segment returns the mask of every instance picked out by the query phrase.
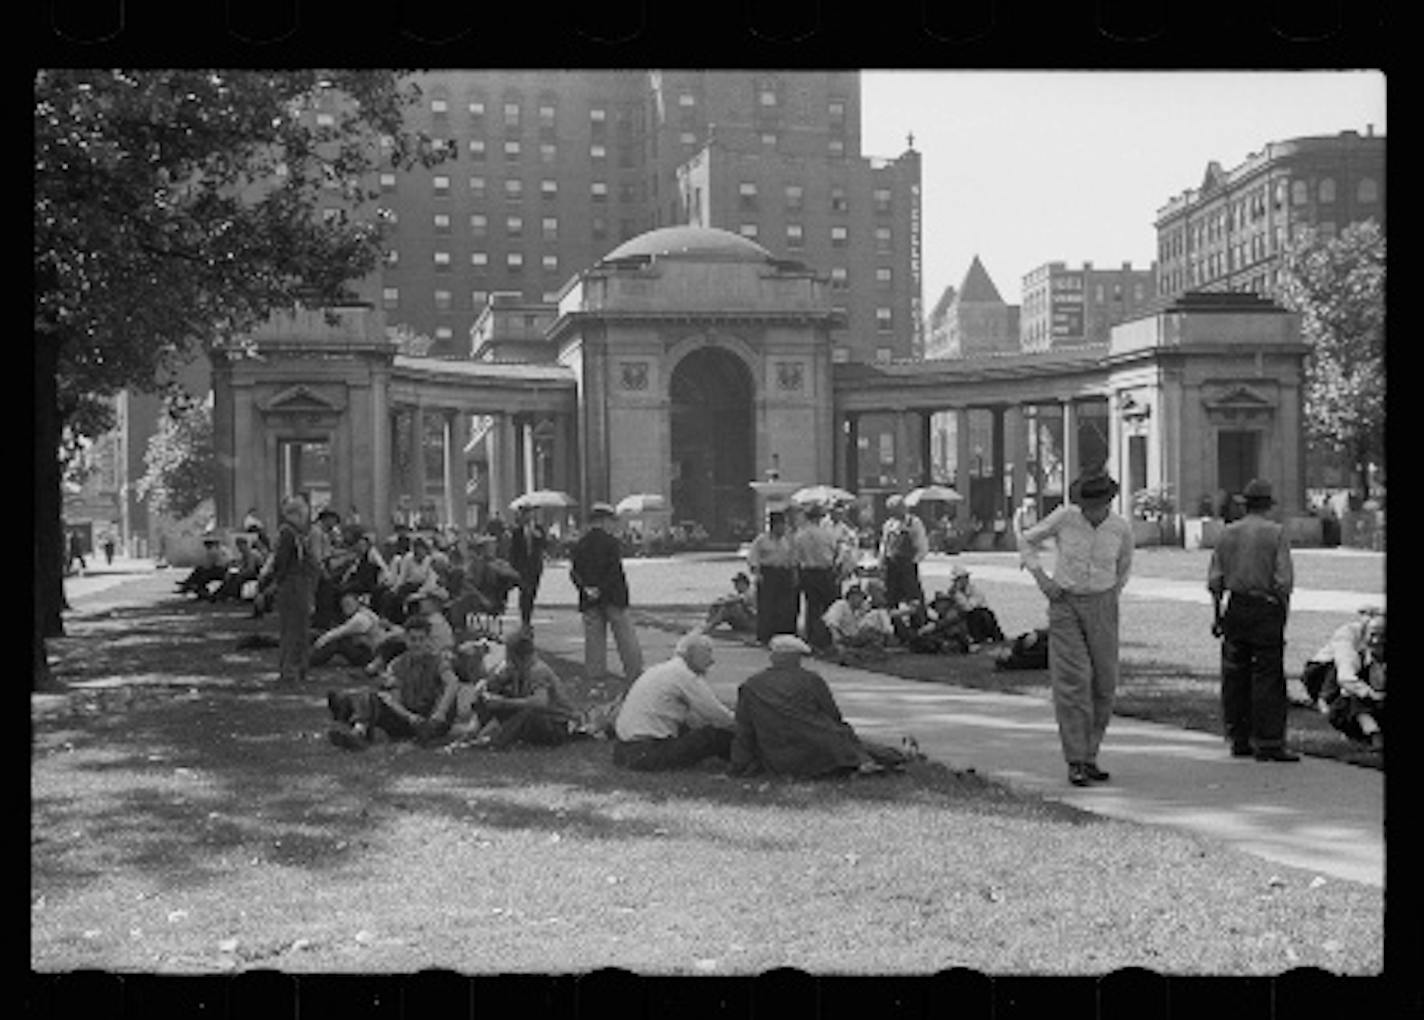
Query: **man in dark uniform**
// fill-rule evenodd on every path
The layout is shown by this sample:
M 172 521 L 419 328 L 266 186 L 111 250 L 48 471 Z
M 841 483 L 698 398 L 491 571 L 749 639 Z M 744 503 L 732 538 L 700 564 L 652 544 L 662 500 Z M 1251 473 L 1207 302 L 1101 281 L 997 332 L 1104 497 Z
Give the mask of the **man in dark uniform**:
M 570 577 L 578 591 L 578 602 L 584 625 L 585 673 L 590 682 L 602 680 L 606 673 L 607 631 L 611 627 L 623 668 L 625 682 L 630 685 L 643 671 L 642 657 L 635 630 L 628 614 L 630 595 L 622 564 L 620 542 L 611 529 L 617 513 L 610 504 L 599 502 L 590 507 L 589 526 L 570 552 Z
M 531 626 L 532 612 L 542 576 L 548 539 L 546 529 L 534 519 L 530 507 L 520 507 L 516 512 L 516 519 L 509 538 L 509 562 L 520 575 L 519 609 L 522 629 L 529 630 Z
M 1270 484 L 1255 478 L 1244 489 L 1245 516 L 1227 526 L 1213 552 L 1207 581 L 1214 607 L 1213 635 L 1222 639 L 1222 703 L 1226 734 L 1234 757 L 1254 756 L 1257 761 L 1296 762 L 1300 757 L 1284 749 L 1288 701 L 1283 664 L 1284 633 L 1293 585 L 1293 568 L 1288 539 L 1284 527 L 1265 516 L 1274 503 Z M 1229 595 L 1224 613 L 1221 601 Z

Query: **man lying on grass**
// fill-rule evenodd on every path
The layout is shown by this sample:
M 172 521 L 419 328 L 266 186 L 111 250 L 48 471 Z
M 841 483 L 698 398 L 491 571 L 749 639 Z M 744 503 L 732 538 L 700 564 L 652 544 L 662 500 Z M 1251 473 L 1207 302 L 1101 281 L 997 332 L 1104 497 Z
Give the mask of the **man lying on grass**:
M 346 750 L 363 750 L 371 743 L 378 730 L 393 740 L 414 739 L 424 742 L 437 740 L 448 732 L 455 706 L 458 682 L 448 653 L 436 649 L 431 634 L 431 622 L 424 614 L 413 614 L 404 622 L 406 649 L 388 664 L 378 690 L 351 693 L 328 691 L 328 706 L 335 722 L 328 735 L 333 743 Z

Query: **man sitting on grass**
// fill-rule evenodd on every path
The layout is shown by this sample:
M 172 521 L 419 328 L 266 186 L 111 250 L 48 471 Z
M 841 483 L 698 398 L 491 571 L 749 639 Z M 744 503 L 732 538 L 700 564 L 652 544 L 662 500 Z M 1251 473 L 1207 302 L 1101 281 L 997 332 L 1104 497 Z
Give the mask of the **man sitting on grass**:
M 1326 645 L 1307 662 L 1301 680 L 1320 712 L 1327 717 L 1332 726 L 1357 743 L 1367 744 L 1374 750 L 1383 750 L 1382 723 L 1386 681 L 1385 616 L 1382 610 L 1371 608 L 1361 612 L 1360 618 L 1337 628 Z
M 360 601 L 356 594 L 348 592 L 340 596 L 340 607 L 344 621 L 321 633 L 314 641 L 309 663 L 311 667 L 323 666 L 337 655 L 341 655 L 349 665 L 361 667 L 368 665 L 375 656 L 377 647 L 388 637 L 387 624 L 378 614 Z
M 754 634 L 756 629 L 756 606 L 749 576 L 743 572 L 739 572 L 732 577 L 733 593 L 716 598 L 709 608 L 703 627 L 704 631 L 710 632 L 717 627 L 725 624 L 734 632 L 740 634 Z
M 734 774 L 766 773 L 801 778 L 857 773 L 873 773 L 904 764 L 907 758 L 895 749 L 863 742 L 843 719 L 828 686 L 820 675 L 801 666 L 801 658 L 812 649 L 794 635 L 777 635 L 769 643 L 771 666 L 744 680 L 738 691 L 731 769 Z
M 952 593 L 940 591 L 936 593 L 931 602 L 931 613 L 923 619 L 917 621 L 912 633 L 907 636 L 906 644 L 911 651 L 921 654 L 963 653 L 973 650 L 967 620 L 958 607 Z
M 505 660 L 486 678 L 476 682 L 474 692 L 475 746 L 487 746 L 494 750 L 506 749 L 520 742 L 543 746 L 557 746 L 570 741 L 579 714 L 573 707 L 562 682 L 552 668 L 537 655 L 532 634 L 522 626 L 505 639 Z
M 424 743 L 437 740 L 448 732 L 455 705 L 458 683 L 448 654 L 437 651 L 433 645 L 429 618 L 415 613 L 404 624 L 406 649 L 389 664 L 379 689 L 354 694 L 328 691 L 328 707 L 336 724 L 328 731 L 331 741 L 345 750 L 364 750 L 373 740 L 378 729 L 392 740 L 414 739 Z
M 639 771 L 667 770 L 691 767 L 710 757 L 729 759 L 735 720 L 733 714 L 717 697 L 704 678 L 714 661 L 713 641 L 704 633 L 695 630 L 679 639 L 673 657 L 644 671 L 631 685 L 616 718 L 613 764 Z
M 858 585 L 852 585 L 846 591 L 843 597 L 833 602 L 822 617 L 831 635 L 833 654 L 838 662 L 845 664 L 884 658 L 888 644 L 894 639 L 895 633 L 889 614 L 885 609 L 869 606 L 865 592 Z

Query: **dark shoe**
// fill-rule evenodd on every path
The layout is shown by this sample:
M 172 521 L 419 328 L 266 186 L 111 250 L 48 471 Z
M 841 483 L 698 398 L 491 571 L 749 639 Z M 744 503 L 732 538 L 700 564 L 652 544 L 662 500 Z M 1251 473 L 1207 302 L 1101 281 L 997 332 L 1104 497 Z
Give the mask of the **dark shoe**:
M 344 725 L 331 727 L 328 731 L 328 736 L 331 742 L 344 750 L 357 751 L 365 750 L 368 745 L 367 739 L 350 728 Z
M 1251 757 L 1254 753 L 1253 749 L 1249 743 L 1232 743 L 1231 752 L 1232 757 Z
M 1068 774 L 1068 779 L 1071 784 L 1075 786 L 1087 786 L 1091 781 L 1083 765 L 1075 763 L 1069 765 Z
M 1106 771 L 1099 769 L 1094 762 L 1083 763 L 1082 770 L 1089 780 L 1096 782 L 1107 782 L 1111 775 Z
M 1276 762 L 1300 762 L 1300 756 L 1281 748 L 1267 748 L 1255 750 L 1254 757 L 1256 761 L 1265 762 L 1271 761 Z
M 349 696 L 334 690 L 329 690 L 326 695 L 328 707 L 333 720 L 339 723 L 348 723 L 354 713 Z

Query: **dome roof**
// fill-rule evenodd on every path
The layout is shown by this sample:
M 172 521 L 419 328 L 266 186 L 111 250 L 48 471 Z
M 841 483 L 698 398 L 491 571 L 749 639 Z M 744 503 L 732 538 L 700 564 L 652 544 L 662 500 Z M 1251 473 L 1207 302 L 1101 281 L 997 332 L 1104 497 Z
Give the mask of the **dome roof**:
M 629 258 L 663 256 L 709 256 L 719 259 L 738 261 L 766 261 L 774 258 L 769 251 L 755 242 L 732 232 L 717 228 L 682 225 L 655 229 L 632 238 L 620 245 L 600 260 L 605 262 Z

